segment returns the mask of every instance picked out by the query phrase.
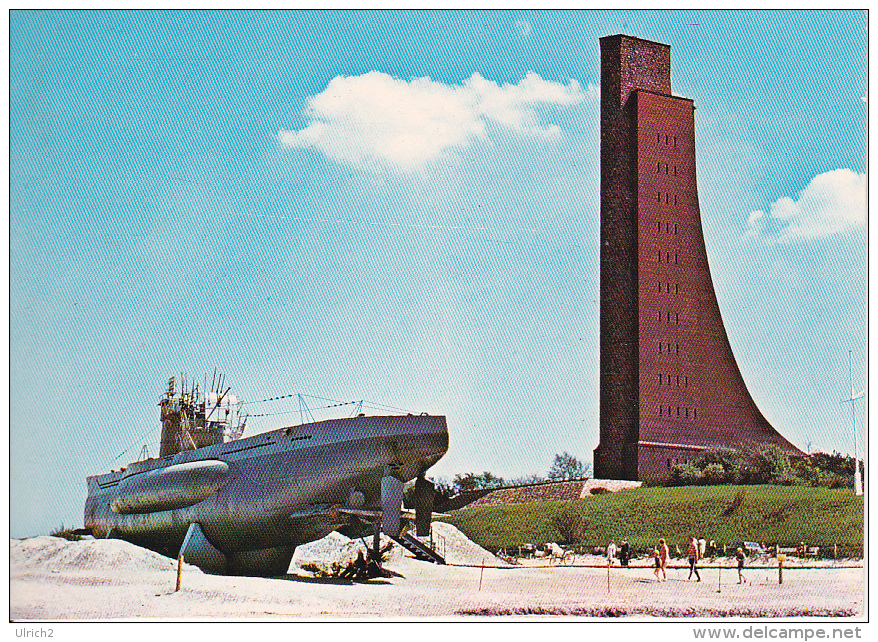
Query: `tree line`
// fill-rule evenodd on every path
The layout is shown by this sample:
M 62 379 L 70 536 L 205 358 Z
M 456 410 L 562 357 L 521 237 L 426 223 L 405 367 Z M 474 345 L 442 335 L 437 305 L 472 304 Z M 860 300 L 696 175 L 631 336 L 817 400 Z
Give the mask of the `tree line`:
M 545 476 L 537 474 L 521 477 L 506 479 L 487 471 L 480 473 L 465 473 L 455 475 L 453 479 L 439 478 L 435 480 L 436 502 L 440 503 L 463 492 L 512 486 L 578 479 L 587 477 L 591 472 L 591 466 L 584 463 L 576 457 L 565 451 L 555 455 L 552 463 Z

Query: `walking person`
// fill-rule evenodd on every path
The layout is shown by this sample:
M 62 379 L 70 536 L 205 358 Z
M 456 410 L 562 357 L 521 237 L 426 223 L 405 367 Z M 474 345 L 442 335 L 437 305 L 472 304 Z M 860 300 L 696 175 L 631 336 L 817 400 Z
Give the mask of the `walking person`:
M 620 558 L 621 566 L 627 568 L 629 564 L 630 554 L 630 545 L 627 539 L 623 539 L 621 543 L 620 550 Z
M 700 552 L 698 543 L 696 541 L 694 536 L 690 535 L 687 554 L 689 559 L 690 571 L 687 581 L 691 580 L 693 572 L 696 576 L 698 582 L 702 582 L 696 565 L 697 562 L 700 557 Z
M 661 568 L 661 564 L 659 551 L 657 547 L 654 547 L 652 553 L 654 560 L 654 574 L 657 581 L 661 581 L 659 577 L 659 573 Z
M 742 548 L 737 548 L 736 557 L 737 561 L 738 577 L 738 584 L 745 583 L 747 582 L 743 575 L 743 570 L 744 566 L 745 556 Z
M 607 556 L 609 565 L 614 565 L 614 560 L 616 556 L 617 548 L 615 543 L 612 539 L 607 549 Z
M 659 552 L 660 568 L 663 578 L 661 581 L 667 581 L 667 573 L 666 571 L 670 552 L 665 539 L 661 538 L 659 542 Z

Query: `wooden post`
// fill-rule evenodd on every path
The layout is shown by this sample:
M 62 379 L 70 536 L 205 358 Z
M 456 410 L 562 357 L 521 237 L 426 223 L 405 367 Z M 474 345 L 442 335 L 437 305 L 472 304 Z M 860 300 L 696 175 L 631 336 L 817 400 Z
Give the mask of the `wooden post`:
M 180 591 L 181 587 L 181 576 L 182 570 L 183 556 L 181 553 L 178 557 L 178 561 L 176 581 L 176 585 L 175 592 Z
M 481 589 L 482 585 L 483 571 L 484 573 L 485 558 L 483 557 L 481 569 L 480 573 L 479 592 Z
M 608 572 L 607 573 L 607 579 L 608 595 L 610 592 L 610 567 L 611 563 L 609 558 L 608 560 L 607 565 Z
M 717 592 L 721 594 L 721 577 L 722 563 L 721 561 L 719 567 L 718 572 L 719 570 L 718 576 L 719 574 L 718 583 L 718 588 Z
M 782 572 L 783 568 L 783 562 L 784 561 L 780 560 L 778 570 L 779 568 L 779 584 L 783 584 L 783 576 Z
M 373 559 L 376 563 L 380 565 L 380 542 L 381 522 L 381 518 L 378 518 L 375 523 L 375 526 L 373 540 Z

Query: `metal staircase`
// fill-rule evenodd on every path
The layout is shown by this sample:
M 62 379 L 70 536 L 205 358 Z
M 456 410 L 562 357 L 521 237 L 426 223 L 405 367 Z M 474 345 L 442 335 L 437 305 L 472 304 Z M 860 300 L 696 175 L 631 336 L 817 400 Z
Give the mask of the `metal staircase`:
M 445 559 L 435 551 L 407 532 L 403 532 L 398 536 L 391 536 L 392 539 L 404 548 L 409 551 L 418 559 L 444 565 L 446 564 Z

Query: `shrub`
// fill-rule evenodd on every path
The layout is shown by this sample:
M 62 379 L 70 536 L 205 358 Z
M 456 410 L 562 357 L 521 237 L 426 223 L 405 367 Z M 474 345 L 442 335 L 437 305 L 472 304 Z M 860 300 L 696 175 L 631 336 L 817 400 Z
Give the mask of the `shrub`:
M 726 480 L 726 472 L 720 463 L 709 463 L 703 470 L 704 483 L 710 485 L 723 484 Z
M 801 459 L 794 466 L 796 474 L 805 480 L 807 484 L 814 486 L 823 486 L 831 488 L 853 487 L 854 467 L 854 458 L 850 456 L 845 456 L 835 452 L 831 454 L 818 452 Z M 859 462 L 861 473 L 865 472 L 863 463 L 861 459 Z
M 680 464 L 673 467 L 667 484 L 672 486 L 706 484 L 710 485 L 725 484 L 745 484 L 802 485 L 807 484 L 816 485 L 825 483 L 827 478 L 816 465 L 808 464 L 806 469 L 799 474 L 787 454 L 779 447 L 773 444 L 742 444 L 735 448 L 718 448 L 705 451 L 696 459 L 694 465 Z
M 572 505 L 568 504 L 553 513 L 549 520 L 550 525 L 554 527 L 558 532 L 561 539 L 561 543 L 568 544 L 574 544 L 582 540 L 583 533 L 587 526 L 587 522 L 580 513 L 573 509 Z
M 61 526 L 50 533 L 51 536 L 65 539 L 69 541 L 78 541 L 82 539 L 82 536 L 74 532 L 74 529 L 66 527 L 62 524 Z
M 675 464 L 671 469 L 670 484 L 675 486 L 690 485 L 698 485 L 703 483 L 704 477 L 703 471 L 694 465 L 682 464 Z

